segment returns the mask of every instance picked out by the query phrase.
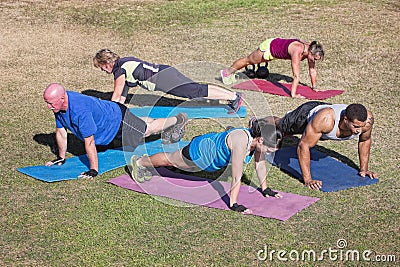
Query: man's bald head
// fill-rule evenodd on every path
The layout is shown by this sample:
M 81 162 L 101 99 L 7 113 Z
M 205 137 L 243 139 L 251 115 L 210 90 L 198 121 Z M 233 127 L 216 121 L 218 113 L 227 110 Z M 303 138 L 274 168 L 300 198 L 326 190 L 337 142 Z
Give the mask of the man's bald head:
M 65 92 L 65 91 L 64 87 L 60 84 L 56 83 L 52 83 L 47 86 L 43 94 L 44 99 L 48 98 L 59 97 L 64 96 Z
M 47 104 L 49 108 L 50 109 L 55 113 L 59 112 L 61 110 L 66 110 L 67 106 L 64 105 L 66 98 L 66 91 L 64 87 L 60 84 L 56 83 L 51 83 L 53 84 L 48 85 L 44 91 L 43 96 L 44 100 Z

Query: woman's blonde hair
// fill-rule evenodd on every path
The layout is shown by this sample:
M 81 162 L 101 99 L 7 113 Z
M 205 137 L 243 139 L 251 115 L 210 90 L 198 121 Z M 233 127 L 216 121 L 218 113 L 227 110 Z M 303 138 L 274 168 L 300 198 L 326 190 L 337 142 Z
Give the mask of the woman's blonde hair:
M 113 63 L 120 59 L 120 56 L 117 54 L 108 49 L 101 49 L 101 50 L 97 52 L 95 56 L 93 58 L 93 65 L 97 68 L 99 68 L 108 63 Z

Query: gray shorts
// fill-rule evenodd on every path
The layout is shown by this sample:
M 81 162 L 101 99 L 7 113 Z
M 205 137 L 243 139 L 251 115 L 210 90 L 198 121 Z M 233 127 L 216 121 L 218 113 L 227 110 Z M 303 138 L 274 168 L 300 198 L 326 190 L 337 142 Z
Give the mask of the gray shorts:
M 147 127 L 146 122 L 141 119 L 130 112 L 128 108 L 123 105 L 118 103 L 122 113 L 122 120 L 119 129 L 115 138 L 116 139 L 122 140 L 122 145 L 125 147 L 130 147 L 134 149 L 140 144 L 144 142 L 144 138 Z
M 148 81 L 155 84 L 155 90 L 162 91 L 168 94 L 190 99 L 199 98 L 203 98 L 208 96 L 208 84 L 201 84 L 193 81 L 184 75 L 175 68 L 167 65 L 160 65 L 160 71 L 155 75 L 149 78 Z

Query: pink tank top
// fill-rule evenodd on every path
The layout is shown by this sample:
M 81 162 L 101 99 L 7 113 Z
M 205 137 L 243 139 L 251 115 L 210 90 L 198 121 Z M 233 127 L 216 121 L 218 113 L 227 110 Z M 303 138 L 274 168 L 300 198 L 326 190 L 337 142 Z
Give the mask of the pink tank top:
M 301 41 L 297 39 L 285 39 L 277 38 L 273 40 L 272 41 L 270 45 L 270 52 L 273 57 L 279 59 L 291 59 L 291 57 L 288 52 L 288 47 L 291 43 L 297 41 Z

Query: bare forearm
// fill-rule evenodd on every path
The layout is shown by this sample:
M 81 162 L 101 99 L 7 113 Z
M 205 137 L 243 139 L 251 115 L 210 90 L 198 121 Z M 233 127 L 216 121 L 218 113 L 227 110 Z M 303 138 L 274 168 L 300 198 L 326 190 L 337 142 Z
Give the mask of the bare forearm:
M 299 77 L 297 76 L 295 76 L 292 83 L 291 88 L 291 96 L 294 97 L 296 96 L 298 84 L 299 84 Z
M 298 157 L 300 168 L 302 172 L 302 176 L 305 183 L 306 183 L 311 180 L 312 180 L 312 178 L 310 170 L 310 149 L 308 146 L 299 144 L 298 148 L 297 149 Z
M 67 149 L 67 132 L 62 128 L 56 130 L 56 141 L 58 148 L 58 156 L 62 158 L 65 158 Z
M 268 186 L 266 179 L 267 173 L 266 164 L 265 166 L 265 161 L 260 161 L 262 162 L 256 162 L 255 164 L 257 176 L 259 180 L 262 191 L 266 189 Z
M 311 69 L 309 72 L 311 83 L 312 87 L 315 88 L 317 87 L 317 73 L 315 69 Z
M 370 153 L 371 139 L 368 140 L 363 142 L 359 142 L 358 147 L 359 158 L 360 164 L 360 171 L 368 171 L 368 167 L 369 157 Z
M 92 138 L 85 138 L 85 149 L 88 156 L 90 167 L 90 169 L 94 169 L 94 170 L 98 171 L 98 159 L 97 150 L 95 144 L 93 136 Z M 87 140 L 88 139 L 90 140 Z

